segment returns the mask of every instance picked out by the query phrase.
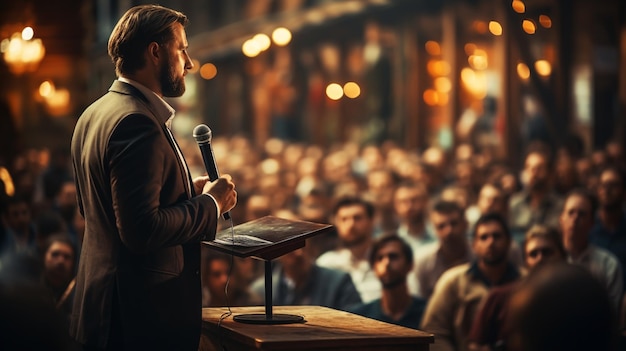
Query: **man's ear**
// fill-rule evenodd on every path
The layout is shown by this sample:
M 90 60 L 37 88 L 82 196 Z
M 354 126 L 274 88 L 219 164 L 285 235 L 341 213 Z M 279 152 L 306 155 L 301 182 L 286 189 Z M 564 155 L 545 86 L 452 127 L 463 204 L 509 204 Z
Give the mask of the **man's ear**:
M 157 61 L 160 60 L 162 54 L 160 50 L 161 46 L 156 42 L 151 42 L 148 46 L 146 52 L 149 60 L 152 62 L 156 65 Z

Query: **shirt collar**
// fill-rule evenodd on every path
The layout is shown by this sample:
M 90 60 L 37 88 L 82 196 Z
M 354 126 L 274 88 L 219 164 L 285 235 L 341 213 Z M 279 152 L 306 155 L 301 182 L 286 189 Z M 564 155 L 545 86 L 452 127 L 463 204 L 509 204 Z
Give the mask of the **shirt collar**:
M 507 267 L 502 277 L 498 283 L 492 284 L 485 276 L 479 268 L 477 260 L 474 260 L 471 264 L 467 272 L 472 277 L 479 280 L 484 283 L 487 287 L 496 286 L 502 285 L 514 281 L 520 277 L 519 270 L 511 263 L 507 261 Z
M 145 86 L 138 82 L 125 77 L 119 77 L 118 80 L 125 83 L 129 84 L 138 89 L 148 100 L 150 104 L 155 110 L 158 119 L 163 123 L 170 129 L 172 120 L 174 118 L 175 112 L 174 108 L 171 106 L 163 99 L 153 91 Z

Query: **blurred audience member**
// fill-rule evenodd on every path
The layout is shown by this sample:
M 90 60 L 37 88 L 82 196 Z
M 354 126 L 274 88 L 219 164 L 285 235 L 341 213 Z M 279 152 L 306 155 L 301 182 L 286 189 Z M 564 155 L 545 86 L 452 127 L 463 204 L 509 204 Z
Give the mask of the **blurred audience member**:
M 509 222 L 514 239 L 521 245 L 524 234 L 533 224 L 542 224 L 556 227 L 558 224 L 559 212 L 562 206 L 562 201 L 552 190 L 550 183 L 551 170 L 548 152 L 540 149 L 535 149 L 527 154 L 524 165 L 523 176 L 525 187 L 522 191 L 512 196 L 509 203 Z
M 454 266 L 465 263 L 470 262 L 472 255 L 471 248 L 467 238 L 467 224 L 461 208 L 456 202 L 442 201 L 438 201 L 433 207 L 430 213 L 430 220 L 434 229 L 435 233 L 438 238 L 438 242 L 429 245 L 416 260 L 414 273 L 417 281 L 415 294 L 426 299 L 430 298 L 437 282 L 443 273 Z
M 505 328 L 506 319 L 508 312 L 508 307 L 510 296 L 524 281 L 520 281 L 492 288 L 483 305 L 476 316 L 469 337 L 469 350 L 489 351 L 494 350 L 506 350 L 507 334 L 511 332 Z M 555 229 L 535 224 L 526 234 L 524 242 L 525 266 L 532 271 L 546 264 L 558 262 L 565 262 L 566 256 L 559 233 Z
M 596 193 L 599 206 L 596 216 L 595 222 L 591 230 L 590 237 L 590 242 L 613 253 L 619 260 L 624 274 L 626 274 L 626 232 L 626 212 L 624 208 L 624 201 L 626 193 L 626 176 L 620 168 L 610 166 L 604 169 L 599 176 L 599 181 Z M 624 275 L 624 280 L 626 283 L 626 275 Z
M 317 265 L 346 272 L 350 274 L 363 302 L 367 303 L 381 296 L 381 286 L 379 281 L 369 264 L 368 259 L 373 239 L 374 217 L 374 207 L 370 202 L 356 197 L 347 197 L 339 200 L 333 209 L 333 221 L 337 232 L 341 247 L 323 254 L 316 261 Z
M 556 264 L 547 266 L 532 273 L 517 292 L 511 298 L 507 322 L 508 328 L 511 332 L 506 344 L 506 350 L 517 351 L 607 351 L 616 350 L 616 330 L 612 304 L 607 295 L 604 287 L 587 271 L 580 267 L 564 264 Z
M 622 268 L 617 258 L 610 252 L 594 245 L 589 242 L 591 229 L 594 224 L 595 200 L 591 193 L 584 189 L 574 189 L 566 198 L 560 218 L 560 226 L 564 246 L 568 254 L 569 262 L 585 267 L 605 286 L 616 312 L 620 309 L 623 292 L 623 279 Z
M 272 299 L 274 305 L 318 305 L 346 311 L 348 307 L 361 303 L 361 298 L 348 273 L 338 270 L 321 267 L 316 264 L 309 245 L 302 248 L 292 251 L 278 258 L 273 270 L 272 285 Z M 262 276 L 252 286 L 251 291 L 262 300 L 265 298 L 265 280 Z
M 0 252 L 16 253 L 27 252 L 36 253 L 36 227 L 33 220 L 31 206 L 27 199 L 16 195 L 8 198 L 2 216 L 5 226 L 5 241 L 0 244 Z
M 202 307 L 248 306 L 247 305 L 260 303 L 260 300 L 256 299 L 248 293 L 247 286 L 241 282 L 235 270 L 231 270 L 231 265 L 235 262 L 232 257 L 215 251 L 203 250 L 202 285 Z
M 44 284 L 49 290 L 58 310 L 60 310 L 67 319 L 68 323 L 72 307 L 72 302 L 75 283 L 75 272 L 76 252 L 74 244 L 70 238 L 64 234 L 58 234 L 49 237 L 44 253 L 42 278 Z
M 352 312 L 361 315 L 378 320 L 415 329 L 419 328 L 426 303 L 426 299 L 410 296 L 407 284 L 407 276 L 412 269 L 414 260 L 411 248 L 403 239 L 395 235 L 387 235 L 380 238 L 373 244 L 369 259 L 370 265 L 375 272 L 382 285 L 382 297 L 352 309 Z
M 488 214 L 478 219 L 474 230 L 472 247 L 476 258 L 470 263 L 459 265 L 448 270 L 440 277 L 430 298 L 421 325 L 422 329 L 434 334 L 437 342 L 431 346 L 433 351 L 448 350 L 463 351 L 468 350 L 468 336 L 478 309 L 492 287 L 511 283 L 520 277 L 519 269 L 509 262 L 508 255 L 510 244 L 512 239 L 509 230 L 503 217 L 497 214 Z
M 422 184 L 405 182 L 398 185 L 393 193 L 393 207 L 398 223 L 397 235 L 407 242 L 411 246 L 413 253 L 417 256 L 419 250 L 436 239 L 427 229 L 427 218 L 426 214 L 429 200 L 427 190 Z
M 381 168 L 368 172 L 366 178 L 366 192 L 364 198 L 374 205 L 376 209 L 374 220 L 374 235 L 375 237 L 385 233 L 393 231 L 397 229 L 397 224 L 393 204 L 393 198 L 394 190 L 398 181 L 397 177 L 395 173 L 385 168 Z

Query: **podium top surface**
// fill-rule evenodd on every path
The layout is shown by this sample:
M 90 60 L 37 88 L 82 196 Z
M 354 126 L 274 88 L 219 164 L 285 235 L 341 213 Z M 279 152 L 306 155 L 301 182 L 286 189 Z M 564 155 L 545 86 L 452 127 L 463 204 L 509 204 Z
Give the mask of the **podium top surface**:
M 222 239 L 222 241 L 230 241 L 232 235 L 239 236 L 241 235 L 254 237 L 266 240 L 270 243 L 256 246 L 250 246 L 228 245 L 213 241 L 203 241 L 202 243 L 214 249 L 230 254 L 241 257 L 256 257 L 266 260 L 270 260 L 283 255 L 298 248 L 303 247 L 307 238 L 332 230 L 332 225 L 316 223 L 305 221 L 285 219 L 272 216 L 266 216 L 261 218 L 234 226 L 232 233 L 230 227 L 223 229 L 216 234 L 216 239 Z
M 428 345 L 434 342 L 434 336 L 429 333 L 371 319 L 354 314 L 321 306 L 275 306 L 275 312 L 300 315 L 304 317 L 305 323 L 278 325 L 259 325 L 240 323 L 233 320 L 233 316 L 243 313 L 263 313 L 263 307 L 231 307 L 233 315 L 226 318 L 218 325 L 221 316 L 228 309 L 219 307 L 203 308 L 203 329 L 211 335 L 221 335 L 225 338 L 235 340 L 250 349 L 275 350 L 319 350 L 323 349 L 346 350 L 428 350 Z

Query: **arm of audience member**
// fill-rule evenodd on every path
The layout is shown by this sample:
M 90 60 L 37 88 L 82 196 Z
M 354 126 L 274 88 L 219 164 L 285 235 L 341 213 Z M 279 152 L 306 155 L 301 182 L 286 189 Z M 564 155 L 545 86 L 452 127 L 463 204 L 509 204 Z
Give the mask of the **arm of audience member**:
M 346 310 L 352 306 L 360 305 L 362 302 L 360 295 L 355 286 L 349 273 L 343 274 L 337 290 L 337 304 L 338 308 L 342 310 Z
M 624 291 L 624 284 L 623 277 L 622 268 L 619 262 L 615 257 L 606 265 L 607 269 L 607 287 L 611 301 L 615 310 L 620 312 L 620 309 Z
M 454 342 L 454 320 L 455 312 L 458 306 L 458 288 L 456 282 L 458 278 L 453 272 L 448 271 L 441 276 L 435 287 L 433 293 L 429 300 L 422 320 L 421 329 L 435 334 L 435 342 L 432 346 L 431 350 L 436 351 L 455 351 Z

